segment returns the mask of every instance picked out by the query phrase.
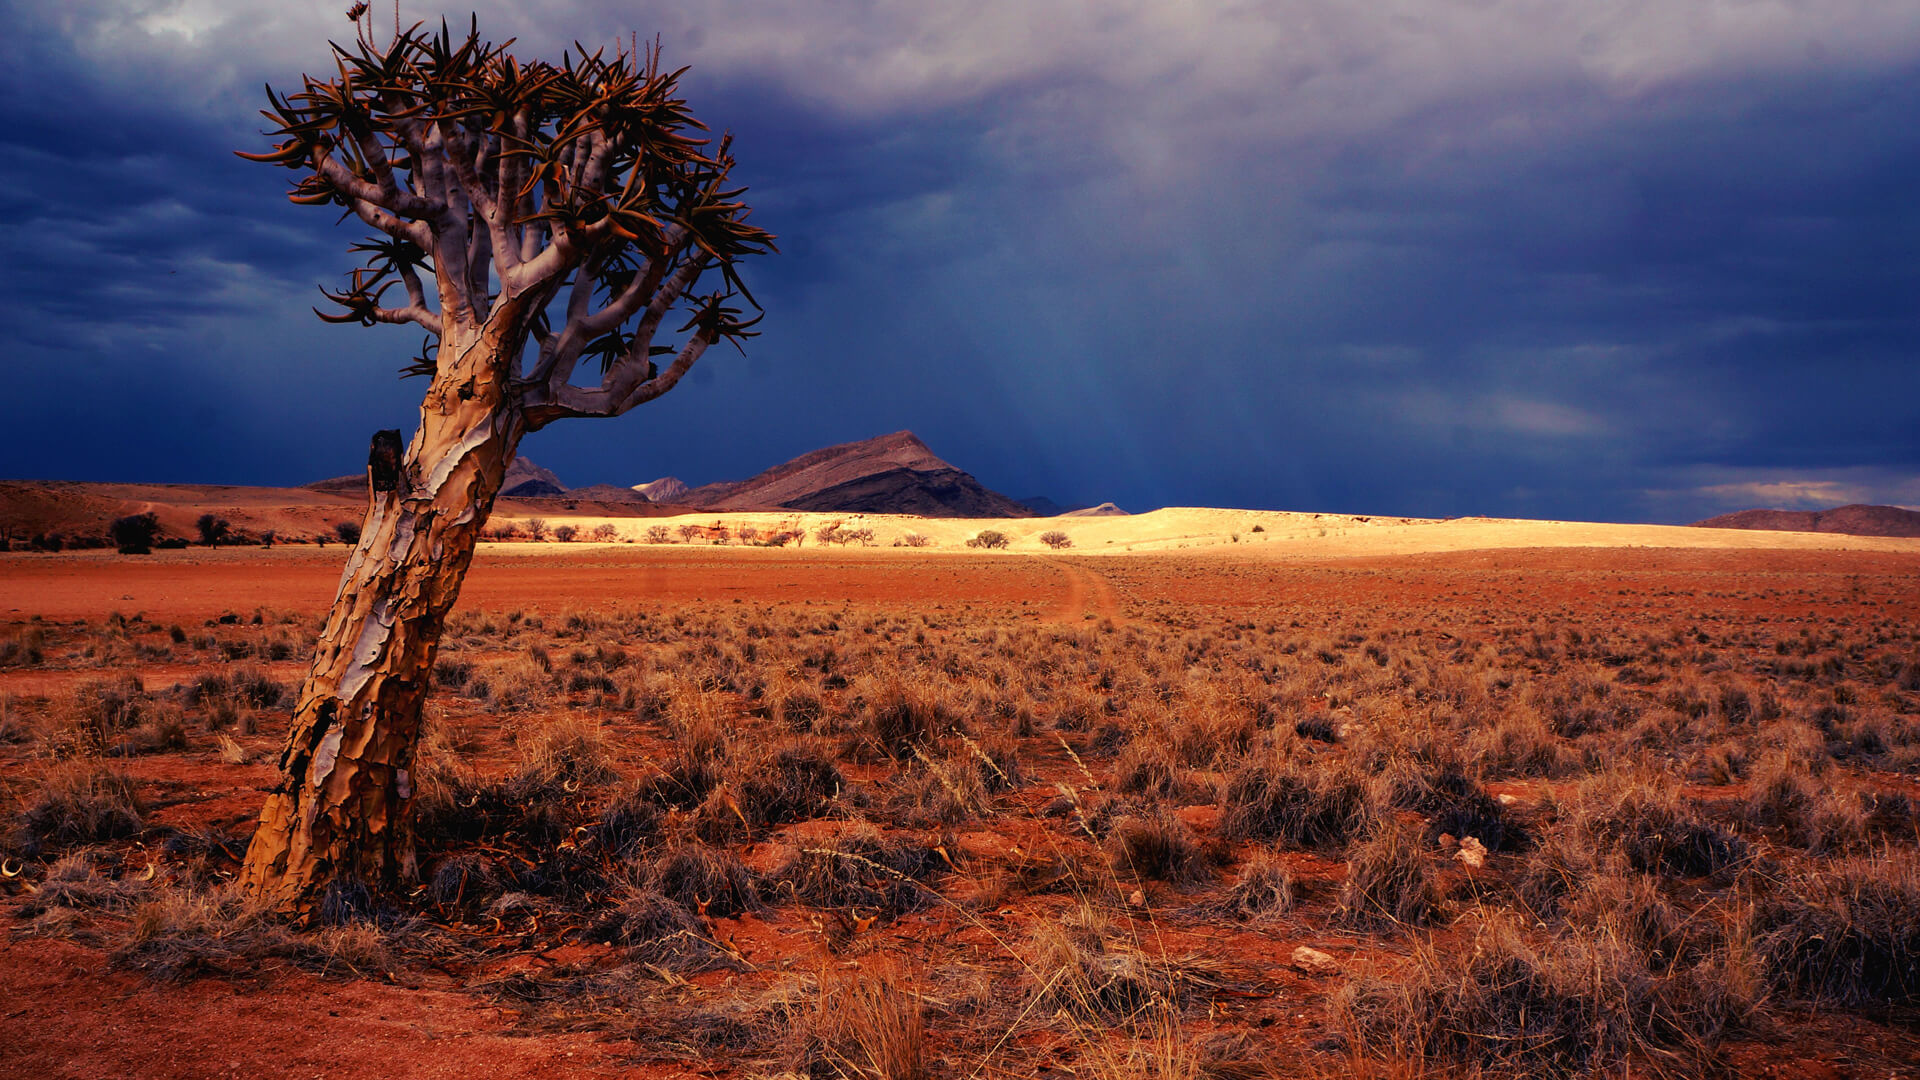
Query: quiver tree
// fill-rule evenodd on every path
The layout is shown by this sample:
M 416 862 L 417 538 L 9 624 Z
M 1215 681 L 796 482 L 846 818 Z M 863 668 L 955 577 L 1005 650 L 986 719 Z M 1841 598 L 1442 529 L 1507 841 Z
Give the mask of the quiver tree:
M 299 696 L 275 785 L 262 810 L 241 878 L 246 889 L 281 912 L 306 917 L 332 882 L 381 888 L 414 871 L 409 816 L 411 766 L 434 652 L 503 478 L 524 434 L 565 418 L 618 416 L 671 390 L 714 343 L 753 336 L 735 299 L 757 308 L 735 271 L 738 258 L 773 249 L 771 234 L 747 223 L 726 137 L 711 143 L 676 91 L 682 71 L 661 72 L 658 49 L 566 54 L 558 64 L 521 60 L 471 31 L 457 38 L 443 25 L 437 34 L 412 28 L 381 49 L 363 34 L 350 49 L 335 45 L 336 74 L 282 97 L 267 89 L 276 147 L 244 157 L 294 170 L 294 203 L 342 208 L 378 234 L 352 248 L 366 262 L 326 297 L 340 310 L 319 315 L 330 322 L 413 325 L 427 340 L 404 374 L 427 378 L 418 426 L 387 483 L 370 484 L 369 508 Z M 662 327 L 677 327 L 677 340 L 662 342 Z

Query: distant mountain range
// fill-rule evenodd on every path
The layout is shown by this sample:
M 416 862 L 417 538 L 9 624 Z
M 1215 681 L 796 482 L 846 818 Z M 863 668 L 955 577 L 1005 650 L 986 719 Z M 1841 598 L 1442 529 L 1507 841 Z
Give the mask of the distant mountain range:
M 1853 504 L 1822 511 L 1795 511 L 1764 509 L 1750 509 L 1718 516 L 1694 523 L 1696 527 L 1779 531 L 1835 533 L 1866 536 L 1903 537 L 1920 537 L 1920 512 L 1893 506 Z
M 1043 497 L 1020 502 L 985 487 L 973 476 L 940 458 L 909 430 L 812 451 L 741 481 L 714 483 L 692 488 L 672 476 L 628 487 L 605 484 L 570 489 L 557 474 L 522 456 L 513 460 L 499 495 L 529 513 L 589 512 L 619 516 L 661 516 L 678 512 L 785 509 L 823 512 L 912 514 L 950 518 L 1023 518 L 1070 513 L 1090 516 L 1123 513 L 1109 504 L 1068 512 Z M 261 529 L 279 526 L 241 505 L 268 497 L 290 507 L 299 502 L 298 490 L 326 497 L 316 508 L 328 510 L 357 506 L 366 498 L 366 474 L 355 473 L 307 484 L 304 489 L 250 489 L 178 485 L 158 485 L 181 495 L 184 505 L 214 505 Z M 155 498 L 153 486 L 67 485 L 64 495 L 48 485 L 20 485 L 20 524 L 57 521 L 70 517 L 86 499 L 90 530 L 126 510 L 120 487 L 135 488 L 153 505 L 172 502 L 172 496 Z M 290 517 L 286 525 L 305 524 Z

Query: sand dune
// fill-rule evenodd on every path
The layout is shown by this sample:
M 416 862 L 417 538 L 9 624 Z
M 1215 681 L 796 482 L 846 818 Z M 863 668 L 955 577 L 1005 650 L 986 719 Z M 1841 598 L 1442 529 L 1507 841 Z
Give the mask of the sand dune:
M 597 524 L 613 523 L 621 541 L 644 541 L 650 526 L 667 527 L 672 542 L 684 543 L 679 527 L 688 524 L 737 539 L 748 528 L 763 536 L 776 531 L 805 531 L 804 548 L 819 548 L 813 534 L 826 525 L 873 530 L 872 547 L 894 547 L 913 533 L 929 539 L 928 551 L 970 551 L 965 542 L 987 529 L 1007 536 L 1009 553 L 1051 553 L 1040 536 L 1056 530 L 1069 536 L 1074 553 L 1103 555 L 1178 550 L 1272 558 L 1410 554 L 1502 548 L 1684 548 L 1762 550 L 1920 552 L 1920 539 L 1666 526 L 1484 518 L 1434 519 L 1196 508 L 1167 508 L 1123 517 L 1070 517 L 1015 519 L 928 518 L 910 515 L 793 512 L 695 513 L 652 519 L 548 516 L 549 524 L 572 523 L 588 534 Z M 713 543 L 706 536 L 692 542 Z

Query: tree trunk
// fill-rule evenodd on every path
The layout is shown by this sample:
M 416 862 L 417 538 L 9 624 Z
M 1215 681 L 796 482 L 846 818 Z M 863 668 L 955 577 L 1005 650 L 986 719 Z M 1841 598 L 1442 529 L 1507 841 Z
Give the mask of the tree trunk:
M 525 425 L 507 382 L 512 357 L 525 338 L 497 328 L 510 317 L 464 335 L 449 332 L 441 350 L 456 361 L 437 374 L 422 404 L 420 425 L 406 454 L 396 491 L 375 493 L 301 689 L 280 764 L 281 776 L 265 803 L 241 873 L 242 888 L 280 913 L 308 919 L 331 882 L 354 882 L 380 891 L 415 873 L 410 825 L 411 777 L 422 709 L 438 641 Z M 458 335 L 469 339 L 452 354 Z

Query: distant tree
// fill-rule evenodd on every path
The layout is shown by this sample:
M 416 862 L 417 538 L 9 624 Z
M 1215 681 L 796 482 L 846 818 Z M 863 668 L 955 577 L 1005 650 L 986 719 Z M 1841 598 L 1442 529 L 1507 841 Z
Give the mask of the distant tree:
M 524 524 L 527 533 L 530 539 L 535 542 L 544 542 L 548 534 L 548 522 L 542 517 L 533 517 L 526 520 Z
M 1039 539 L 1050 548 L 1058 550 L 1072 547 L 1072 538 L 1062 530 L 1050 530 L 1041 534 Z
M 1010 542 L 1004 534 L 996 530 L 983 530 L 974 537 L 965 542 L 969 548 L 1000 549 L 1008 547 Z
M 922 548 L 932 545 L 931 537 L 915 532 L 911 532 L 902 536 L 899 541 L 899 545 L 914 548 Z
M 109 532 L 120 554 L 139 555 L 150 554 L 152 544 L 159 531 L 158 516 L 150 512 L 116 518 L 110 525 Z
M 336 536 L 342 543 L 351 544 L 356 544 L 360 541 L 362 533 L 361 524 L 343 521 L 335 524 L 334 529 Z
M 195 522 L 202 546 L 216 547 L 230 537 L 230 522 L 211 513 L 204 513 Z
M 646 541 L 651 544 L 662 544 L 669 543 L 671 534 L 669 528 L 663 525 L 654 525 L 647 528 L 645 535 Z
M 704 537 L 705 533 L 704 527 L 689 523 L 678 526 L 678 533 L 682 540 L 689 543 Z
M 598 542 L 612 542 L 617 539 L 619 530 L 615 525 L 609 522 L 605 522 L 596 526 L 592 532 L 592 538 Z
M 260 538 L 260 543 L 262 547 L 270 548 L 274 546 L 277 540 L 277 531 L 269 529 L 262 532 Z
M 738 536 L 742 544 L 755 544 L 760 537 L 759 530 L 753 525 L 742 525 L 738 531 Z
M 578 534 L 578 528 L 571 524 L 563 524 L 553 528 L 553 533 L 555 540 L 561 543 L 572 543 Z

